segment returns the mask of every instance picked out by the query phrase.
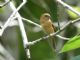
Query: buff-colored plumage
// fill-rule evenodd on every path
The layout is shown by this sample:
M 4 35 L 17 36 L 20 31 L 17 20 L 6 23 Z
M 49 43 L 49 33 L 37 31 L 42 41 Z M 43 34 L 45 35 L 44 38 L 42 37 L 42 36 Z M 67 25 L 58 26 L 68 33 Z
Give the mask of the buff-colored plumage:
M 45 32 L 49 34 L 54 32 L 54 29 L 53 24 L 50 18 L 51 17 L 50 14 L 46 13 L 42 14 L 44 15 L 41 15 L 40 19 L 40 23 L 41 25 L 45 31 Z
M 40 23 L 45 33 L 49 35 L 50 33 L 54 33 L 55 31 L 54 30 L 54 26 L 51 20 L 51 17 L 49 13 L 45 13 L 41 15 L 40 19 Z M 53 47 L 55 48 L 55 46 L 54 37 L 50 37 L 51 39 L 49 43 L 49 44 L 54 45 Z

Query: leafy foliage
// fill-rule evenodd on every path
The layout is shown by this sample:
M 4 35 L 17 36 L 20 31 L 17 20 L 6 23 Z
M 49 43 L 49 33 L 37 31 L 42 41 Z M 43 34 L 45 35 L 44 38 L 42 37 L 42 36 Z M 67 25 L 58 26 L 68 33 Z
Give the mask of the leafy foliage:
M 80 36 L 76 36 L 72 38 L 65 44 L 60 52 L 60 53 L 69 51 L 75 49 L 80 48 Z

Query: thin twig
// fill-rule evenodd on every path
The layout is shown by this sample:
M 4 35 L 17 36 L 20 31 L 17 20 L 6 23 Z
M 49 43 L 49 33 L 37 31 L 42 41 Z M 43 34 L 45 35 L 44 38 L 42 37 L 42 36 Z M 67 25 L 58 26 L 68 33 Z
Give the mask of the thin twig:
M 15 14 L 17 14 L 15 15 L 19 18 L 18 19 L 19 24 L 22 37 L 23 38 L 24 46 L 25 48 L 25 44 L 29 43 L 28 42 L 26 35 L 26 34 L 23 23 L 21 19 L 21 17 L 19 13 L 18 12 L 21 8 L 21 7 L 25 5 L 27 1 L 26 0 L 22 0 L 24 1 L 19 5 L 20 6 L 16 9 L 13 3 L 11 1 L 10 4 L 11 9 L 12 7 L 13 12 L 7 21 L 4 25 L 0 33 L 0 35 L 1 37 L 4 31 L 7 27 L 9 23 L 13 18 Z M 27 55 L 29 59 L 30 57 L 30 52 L 28 48 L 27 50 Z M 6 1 L 8 0 L 4 0 Z M 21 25 L 20 26 L 20 24 L 21 24 Z M 25 41 L 25 42 L 24 43 L 24 41 Z
M 1 8 L 7 5 L 11 0 L 9 0 L 7 1 L 1 5 L 0 4 L 0 8 Z
M 77 11 L 69 5 L 65 3 L 61 0 L 57 0 L 58 4 L 59 3 L 66 8 L 70 10 L 79 16 L 80 16 L 80 12 Z
M 13 56 L 11 55 L 9 51 L 8 52 L 0 42 L 0 53 L 4 56 L 2 57 L 6 60 L 8 59 L 9 60 L 15 60 Z M 0 57 L 1 57 L 1 56 L 0 55 Z
M 57 37 L 64 40 L 70 40 L 70 38 L 68 38 L 58 35 L 55 36 Z
M 76 23 L 76 22 L 80 21 L 80 18 L 73 20 L 72 23 Z
M 24 7 L 25 1 L 23 1 L 18 8 L 14 11 L 13 12 L 4 25 L 1 31 L 0 30 L 0 35 L 1 37 L 4 31 L 7 27 L 10 22 L 15 14 L 20 10 L 23 5 Z
M 80 20 L 79 18 L 79 20 L 71 21 L 69 21 L 66 25 L 56 32 L 49 35 L 45 37 L 40 38 L 34 41 L 25 43 L 24 46 L 25 44 L 28 45 L 33 45 L 38 42 L 42 40 L 42 39 L 46 39 L 50 37 L 50 36 L 54 36 L 61 32 L 62 31 L 68 26 L 71 24 L 72 24 Z M 25 4 L 23 3 L 21 4 L 20 5 L 13 13 L 12 13 L 10 17 L 7 21 L 3 27 L 1 33 L 0 31 L 1 34 L 0 34 L 2 37 L 2 34 L 6 28 L 8 25 L 8 24 L 15 14 L 19 12 L 17 11 L 21 9 L 20 8 Z M 18 19 L 19 23 L 21 31 L 23 33 L 24 33 L 25 33 L 25 29 L 24 32 L 22 31 L 22 28 L 23 27 L 23 30 L 24 28 L 23 24 L 21 19 L 24 19 L 22 18 L 21 17 L 19 14 Z M 33 24 L 41 28 L 41 26 L 39 26 L 39 25 L 27 20 L 28 22 Z M 74 9 L 70 8 L 68 9 L 72 9 L 70 10 L 76 13 L 76 14 L 80 16 L 80 14 L 79 13 L 74 11 Z M 27 39 L 26 34 L 24 37 L 23 34 L 21 35 L 23 36 L 23 41 L 25 36 L 26 38 L 25 40 L 27 40 Z M 30 51 L 28 50 L 27 50 L 28 52 Z M 22 0 L 25 1 L 27 0 Z M 21 25 L 20 24 L 22 24 L 22 26 Z M 64 6 L 65 6 L 65 5 L 64 4 Z M 28 53 L 27 52 L 27 54 L 28 54 Z
M 27 22 L 32 24 L 42 29 L 41 25 L 38 24 L 28 19 L 22 17 L 23 20 L 27 21 Z M 59 35 L 56 35 L 57 37 L 62 39 L 65 40 L 69 40 L 69 38 L 63 37 Z
M 28 19 L 22 17 L 23 20 L 36 26 L 42 28 L 40 25 Z
M 30 44 L 27 45 L 33 45 L 38 42 L 44 39 L 46 39 L 50 37 L 50 36 L 54 36 L 58 34 L 62 31 L 68 26 L 71 24 L 75 23 L 76 22 L 80 21 L 80 18 L 73 21 L 69 21 L 67 24 L 66 22 L 66 25 L 61 28 L 61 29 L 54 33 L 51 33 L 51 34 L 44 37 L 42 37 L 34 41 L 28 43 Z
M 17 11 L 15 12 L 16 14 L 17 15 L 13 14 L 17 17 L 20 29 L 23 40 L 24 48 L 26 47 L 26 44 L 28 44 L 28 40 L 26 34 L 24 27 L 24 25 L 22 21 L 22 19 L 19 13 L 18 14 L 18 10 L 17 9 L 19 9 L 22 7 L 19 7 L 16 9 L 15 7 L 13 3 L 11 1 L 10 3 L 10 7 L 11 7 L 13 11 Z M 26 49 L 27 57 L 30 58 L 30 52 L 28 48 Z M 22 4 L 20 6 L 22 6 L 28 1 L 24 0 Z

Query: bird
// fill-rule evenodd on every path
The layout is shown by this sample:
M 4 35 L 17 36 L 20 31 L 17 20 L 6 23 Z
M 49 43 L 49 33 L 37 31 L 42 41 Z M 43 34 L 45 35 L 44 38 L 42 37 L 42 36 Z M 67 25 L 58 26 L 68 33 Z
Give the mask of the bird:
M 41 15 L 40 20 L 40 24 L 42 27 L 44 32 L 48 35 L 55 32 L 55 28 L 51 19 L 51 17 L 49 13 L 45 13 Z M 56 44 L 55 40 L 53 36 L 50 36 L 48 41 L 50 46 L 51 46 L 52 49 L 56 49 Z

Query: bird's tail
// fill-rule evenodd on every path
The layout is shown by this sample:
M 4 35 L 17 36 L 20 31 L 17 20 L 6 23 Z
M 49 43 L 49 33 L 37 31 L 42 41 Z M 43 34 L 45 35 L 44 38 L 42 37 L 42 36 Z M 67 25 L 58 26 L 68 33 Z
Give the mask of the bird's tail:
M 51 36 L 50 36 L 48 40 L 50 46 L 52 50 L 56 52 L 56 45 L 57 47 L 55 37 Z

